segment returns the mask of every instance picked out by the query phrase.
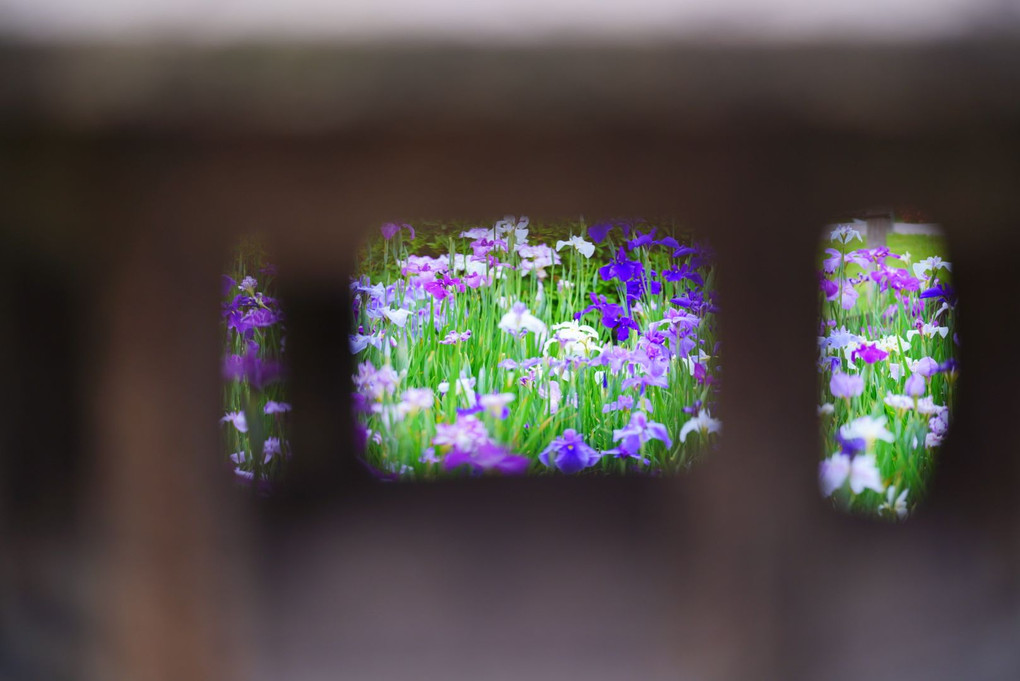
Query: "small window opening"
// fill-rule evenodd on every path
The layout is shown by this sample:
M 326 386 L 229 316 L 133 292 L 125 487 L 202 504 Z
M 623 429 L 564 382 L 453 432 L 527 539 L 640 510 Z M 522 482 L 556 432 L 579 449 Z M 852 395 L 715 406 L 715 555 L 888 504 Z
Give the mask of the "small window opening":
M 917 211 L 866 211 L 825 230 L 820 261 L 819 408 L 823 446 L 819 472 L 820 492 L 837 507 L 850 512 L 896 520 L 908 518 L 925 498 L 938 451 L 950 426 L 958 373 L 957 297 L 952 280 L 952 266 L 942 229 Z
M 663 474 L 685 470 L 712 448 L 722 426 L 714 414 L 721 370 L 716 332 L 715 270 L 711 248 L 672 220 L 575 220 L 541 221 L 512 216 L 490 222 L 421 221 L 385 223 L 361 248 L 356 276 L 351 281 L 354 408 L 366 466 L 381 479 L 418 481 L 454 476 Z

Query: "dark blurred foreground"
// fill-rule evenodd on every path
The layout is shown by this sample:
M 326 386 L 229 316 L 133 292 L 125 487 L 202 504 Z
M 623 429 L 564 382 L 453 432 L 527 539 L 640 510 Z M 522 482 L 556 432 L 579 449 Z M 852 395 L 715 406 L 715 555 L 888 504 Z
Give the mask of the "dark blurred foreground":
M 0 679 L 763 679 L 1014 679 L 1020 677 L 1020 512 L 1015 427 L 1018 406 L 1016 255 L 1020 250 L 1020 43 L 1002 42 L 858 48 L 466 51 L 462 50 L 346 51 L 306 48 L 4 48 L 0 53 L 0 358 Z M 718 250 L 726 370 L 721 451 L 692 474 L 675 480 L 494 480 L 415 486 L 371 483 L 354 464 L 346 414 L 345 289 L 355 240 L 387 219 L 421 216 L 476 218 L 505 213 L 540 215 L 676 215 L 711 237 Z M 838 517 L 818 498 L 815 351 L 817 229 L 836 213 L 892 204 L 918 206 L 947 228 L 963 310 L 959 409 L 928 508 L 900 527 Z M 219 463 L 218 274 L 234 238 L 263 229 L 279 251 L 289 282 L 298 476 L 292 487 L 265 501 L 246 494 Z

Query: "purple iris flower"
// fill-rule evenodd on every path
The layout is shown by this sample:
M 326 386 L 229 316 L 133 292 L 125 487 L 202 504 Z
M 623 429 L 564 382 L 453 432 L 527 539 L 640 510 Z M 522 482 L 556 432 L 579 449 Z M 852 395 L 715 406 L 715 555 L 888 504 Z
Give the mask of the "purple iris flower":
M 586 314 L 592 311 L 598 311 L 602 315 L 601 324 L 609 329 L 615 329 L 617 339 L 621 341 L 628 339 L 631 329 L 640 332 L 640 327 L 629 317 L 622 315 L 623 309 L 620 305 L 613 303 L 608 303 L 605 296 L 598 296 L 593 292 L 589 294 L 592 304 L 574 315 L 575 319 L 579 319 Z
M 828 365 L 828 369 L 833 372 L 840 368 L 842 363 L 838 356 L 832 356 L 825 359 L 820 362 L 820 369 L 824 371 L 826 363 Z
M 842 453 L 852 458 L 866 449 L 866 442 L 864 438 L 845 438 L 841 432 L 836 432 L 836 439 Z
M 841 252 L 835 249 L 827 248 L 824 252 L 829 256 L 823 260 L 823 271 L 827 274 L 831 274 L 835 273 L 839 266 L 842 256 Z
M 469 416 L 480 413 L 484 410 L 483 408 L 479 403 L 475 402 L 474 406 L 465 408 L 459 408 L 455 411 L 459 417 Z
M 632 359 L 644 368 L 645 373 L 625 379 L 621 385 L 625 389 L 640 385 L 642 393 L 648 385 L 665 388 L 669 388 L 666 374 L 669 363 L 667 359 L 661 357 L 657 358 L 649 357 L 645 352 L 635 352 Z
M 904 390 L 906 395 L 914 398 L 923 396 L 926 390 L 926 383 L 924 377 L 918 373 L 914 373 L 906 380 Z
M 933 299 L 943 300 L 952 307 L 956 306 L 958 299 L 956 292 L 952 287 L 941 283 L 920 293 L 919 299 Z
M 227 311 L 227 323 L 228 329 L 234 329 L 239 335 L 248 336 L 254 328 L 263 328 L 273 325 L 282 319 L 282 315 L 279 311 L 263 307 L 245 310 L 235 309 Z
M 258 357 L 259 345 L 250 341 L 244 356 L 234 354 L 225 358 L 223 366 L 223 377 L 228 380 L 245 380 L 254 387 L 260 390 L 269 384 L 279 380 L 282 376 L 282 365 L 277 361 L 268 359 L 264 360 Z
M 435 281 L 424 284 L 423 289 L 431 295 L 438 301 L 440 301 L 452 295 L 441 282 Z
M 889 356 L 888 352 L 880 349 L 874 344 L 865 344 L 851 352 L 851 361 L 855 361 L 859 358 L 864 360 L 868 365 L 884 360 Z
M 611 221 L 606 221 L 593 225 L 588 228 L 588 235 L 594 243 L 599 244 L 603 242 L 614 227 L 620 227 L 625 236 L 629 236 L 630 230 L 630 224 L 624 221 L 616 220 Z
M 704 363 L 698 362 L 694 364 L 694 376 L 697 382 L 705 385 L 713 383 L 714 379 L 707 374 L 707 367 Z
M 634 320 L 629 317 L 620 317 L 618 324 L 616 326 L 616 336 L 618 341 L 625 341 L 628 339 L 631 328 L 636 332 L 640 333 L 641 330 L 639 326 Z
M 639 261 L 627 259 L 625 250 L 621 247 L 618 251 L 617 255 L 606 265 L 599 269 L 599 273 L 602 280 L 607 281 L 615 278 L 622 282 L 626 282 L 643 272 L 643 264 Z
M 602 222 L 590 226 L 588 229 L 589 238 L 596 244 L 601 244 L 606 238 L 613 227 L 613 224 L 609 222 Z
M 662 441 L 668 449 L 672 446 L 672 440 L 663 424 L 648 421 L 646 414 L 641 411 L 634 411 L 628 425 L 621 429 L 614 429 L 613 438 L 614 442 L 620 442 L 618 447 L 620 456 L 638 457 L 642 445 L 653 438 Z
M 461 466 L 468 466 L 476 472 L 495 471 L 508 475 L 519 475 L 525 472 L 530 462 L 526 457 L 510 454 L 507 449 L 491 441 L 487 441 L 469 450 L 463 450 L 456 448 L 447 454 L 442 464 L 446 470 L 452 470 Z
M 415 239 L 415 230 L 411 225 L 404 223 L 389 223 L 385 223 L 379 228 L 385 240 L 389 241 L 398 233 L 400 229 L 407 229 L 410 233 L 411 239 Z
M 539 461 L 548 467 L 555 467 L 565 474 L 572 474 L 596 464 L 601 459 L 601 454 L 586 444 L 581 436 L 574 429 L 566 429 L 561 437 L 555 438 L 552 442 L 539 456 Z
M 470 329 L 461 333 L 454 331 L 449 332 L 445 338 L 439 341 L 439 343 L 449 345 L 465 341 L 471 338 L 472 333 Z
M 864 381 L 863 376 L 838 372 L 833 374 L 830 380 L 830 389 L 834 397 L 839 398 L 849 398 L 861 395 L 864 389 Z
M 826 297 L 827 302 L 835 300 L 839 293 L 840 288 L 837 282 L 831 280 L 823 276 L 820 276 L 820 285 L 822 290 Z
M 222 295 L 226 296 L 236 289 L 237 283 L 233 278 L 229 276 L 224 274 L 221 279 L 222 291 Z
M 957 361 L 953 358 L 948 358 L 944 363 L 939 364 L 936 370 L 937 373 L 948 372 L 953 372 L 957 370 L 958 365 Z
M 653 227 L 648 233 L 642 234 L 636 230 L 635 231 L 636 237 L 628 242 L 628 250 L 632 251 L 643 246 L 646 246 L 655 243 L 654 238 L 657 227 Z
M 292 406 L 288 403 L 268 400 L 264 408 L 264 414 L 274 414 L 291 412 Z
M 884 265 L 886 259 L 889 258 L 901 259 L 901 255 L 891 252 L 888 247 L 881 246 L 869 249 L 860 249 L 856 251 L 859 256 L 879 266 Z
M 688 255 L 697 253 L 698 249 L 692 246 L 682 246 L 678 245 L 675 249 L 672 255 L 673 258 L 679 258 Z
M 222 314 L 225 318 L 232 312 L 243 312 L 243 308 L 257 305 L 257 298 L 246 294 L 238 294 L 233 297 L 230 303 L 224 304 L 222 308 Z
M 908 270 L 892 267 L 887 267 L 883 265 L 878 269 L 870 273 L 869 277 L 878 284 L 881 292 L 891 289 L 898 291 L 917 291 L 920 287 L 920 280 L 909 274 Z
M 928 378 L 939 371 L 939 365 L 933 358 L 926 356 L 918 360 L 913 366 L 914 372 Z
M 462 293 L 465 292 L 465 286 L 459 278 L 450 277 L 448 274 L 444 273 L 440 281 L 445 286 L 453 288 Z
M 631 410 L 634 405 L 634 397 L 627 395 L 621 395 L 618 399 L 611 402 L 608 402 L 603 405 L 602 413 L 605 414 L 615 411 L 626 410 Z
M 632 303 L 640 299 L 646 289 L 653 295 L 658 295 L 661 291 L 661 282 L 655 280 L 647 281 L 645 277 L 639 274 L 626 282 L 625 288 L 628 300 Z
M 662 272 L 662 277 L 667 281 L 677 282 L 685 279 L 689 280 L 698 286 L 704 286 L 704 280 L 702 276 L 687 264 L 683 264 L 678 268 L 672 268 Z

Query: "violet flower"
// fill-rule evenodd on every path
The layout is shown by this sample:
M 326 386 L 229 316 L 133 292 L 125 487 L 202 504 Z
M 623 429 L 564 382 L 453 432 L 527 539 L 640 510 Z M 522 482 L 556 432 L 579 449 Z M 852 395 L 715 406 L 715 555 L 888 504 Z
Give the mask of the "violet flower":
M 875 344 L 864 344 L 852 351 L 850 359 L 854 362 L 859 358 L 864 360 L 869 365 L 886 359 L 890 354 L 886 351 L 882 350 Z
M 290 412 L 292 408 L 289 403 L 268 400 L 264 408 L 264 414 L 277 414 Z
M 630 281 L 634 276 L 643 273 L 643 264 L 639 261 L 627 259 L 625 250 L 621 247 L 618 251 L 617 255 L 606 265 L 599 269 L 599 274 L 602 280 L 607 281 L 611 279 L 616 279 L 622 282 Z
M 938 372 L 939 365 L 938 362 L 929 356 L 925 356 L 913 362 L 907 361 L 909 362 L 911 371 L 920 375 L 926 378 L 930 377 Z
M 861 395 L 864 389 L 864 381 L 863 376 L 838 372 L 833 374 L 830 380 L 830 390 L 834 397 L 847 399 Z
M 270 359 L 262 359 L 258 357 L 259 345 L 249 340 L 245 356 L 231 355 L 225 358 L 222 372 L 225 380 L 244 380 L 257 389 L 262 390 L 268 385 L 281 379 L 283 374 L 283 367 L 280 362 Z
M 424 284 L 422 288 L 438 301 L 442 301 L 444 299 L 453 295 L 446 288 L 440 281 L 431 281 Z
M 663 424 L 648 421 L 646 413 L 640 411 L 636 411 L 631 414 L 630 422 L 623 428 L 613 430 L 613 442 L 620 442 L 619 448 L 622 454 L 631 457 L 637 457 L 642 445 L 649 440 L 654 439 L 662 441 L 668 449 L 672 446 L 672 440 Z
M 653 226 L 648 233 L 642 234 L 635 229 L 636 237 L 630 240 L 627 245 L 629 250 L 632 251 L 643 246 L 646 246 L 655 243 L 654 239 L 657 228 Z
M 622 395 L 613 401 L 605 403 L 602 409 L 602 413 L 605 414 L 615 411 L 630 410 L 635 407 L 635 398 L 629 395 Z M 652 411 L 652 406 L 649 400 L 645 397 L 638 397 L 637 404 L 637 408 L 648 412 Z
M 539 461 L 548 467 L 555 467 L 565 474 L 572 474 L 591 466 L 595 464 L 600 460 L 602 455 L 585 443 L 582 437 L 573 429 L 566 429 L 561 437 L 555 438 L 552 442 L 539 456 Z
M 428 388 L 411 388 L 404 391 L 402 400 L 398 405 L 398 413 L 404 416 L 417 413 L 419 411 L 431 409 L 434 404 L 435 398 L 433 391 Z
M 220 423 L 230 422 L 239 432 L 244 433 L 248 432 L 248 427 L 245 415 L 243 411 L 237 411 L 233 412 L 228 412 L 225 416 L 220 419 Z
M 939 284 L 920 293 L 919 299 L 933 299 L 942 300 L 951 307 L 955 307 L 958 301 L 958 296 L 953 288 L 945 284 Z
M 442 340 L 438 341 L 441 344 L 450 345 L 468 340 L 472 334 L 471 330 L 466 331 L 461 333 L 454 331 L 449 332 Z
M 379 228 L 385 240 L 389 241 L 402 229 L 407 229 L 410 233 L 410 238 L 413 239 L 416 237 L 414 228 L 410 225 L 405 223 L 385 223 Z
M 914 373 L 905 381 L 905 394 L 915 398 L 923 396 L 926 390 L 926 383 L 924 377 L 918 373 Z
M 588 228 L 588 235 L 595 244 L 601 244 L 605 239 L 612 228 L 612 224 L 604 222 L 593 225 Z
M 622 315 L 623 309 L 620 305 L 607 302 L 605 296 L 598 296 L 594 293 L 589 293 L 593 304 L 574 315 L 575 320 L 579 320 L 583 316 L 589 312 L 594 311 L 600 312 L 602 316 L 601 322 L 603 326 L 609 329 L 615 329 L 616 338 L 620 341 L 625 341 L 629 336 L 630 330 L 640 332 L 640 328 L 631 317 Z
M 877 467 L 874 455 L 867 455 L 851 457 L 845 454 L 837 452 L 831 457 L 821 462 L 819 466 L 819 483 L 823 496 L 827 497 L 840 488 L 849 480 L 850 489 L 855 494 L 860 494 L 866 488 L 880 493 L 884 492 L 880 473 Z
M 665 281 L 678 282 L 686 279 L 698 286 L 704 286 L 704 280 L 701 275 L 687 264 L 684 264 L 677 268 L 672 268 L 662 272 L 662 276 Z

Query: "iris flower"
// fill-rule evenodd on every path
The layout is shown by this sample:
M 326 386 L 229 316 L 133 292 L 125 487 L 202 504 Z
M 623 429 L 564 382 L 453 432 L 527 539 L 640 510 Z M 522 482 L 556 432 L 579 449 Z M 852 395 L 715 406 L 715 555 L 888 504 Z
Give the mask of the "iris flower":
M 855 361 L 859 358 L 864 360 L 869 365 L 886 359 L 889 355 L 889 353 L 879 348 L 874 344 L 869 344 L 865 343 L 852 351 L 850 357 L 851 361 Z
M 704 435 L 710 433 L 717 433 L 721 431 L 722 424 L 720 420 L 713 418 L 707 410 L 699 410 L 697 416 L 687 421 L 681 429 L 679 435 L 680 442 L 685 442 L 687 435 L 695 431 Z
M 411 225 L 404 223 L 385 223 L 379 228 L 385 240 L 389 241 L 402 229 L 407 229 L 410 233 L 410 238 L 414 239 L 416 235 L 414 229 Z
M 903 489 L 897 497 L 895 486 L 890 485 L 886 491 L 886 500 L 876 509 L 880 512 L 885 512 L 895 516 L 899 519 L 904 519 L 908 516 L 907 497 L 909 492 L 909 488 Z
M 846 244 L 855 239 L 863 242 L 861 235 L 852 225 L 839 225 L 831 232 L 830 239 L 845 244 Z
M 944 261 L 940 256 L 932 256 L 912 265 L 914 275 L 919 279 L 925 279 L 939 270 L 944 268 L 948 271 L 952 271 L 951 263 Z
M 471 337 L 472 333 L 470 329 L 461 333 L 454 331 L 449 332 L 439 343 L 449 345 L 465 341 Z
M 577 235 L 573 235 L 566 241 L 561 240 L 556 242 L 556 251 L 560 251 L 565 246 L 572 246 L 582 255 L 587 259 L 591 258 L 595 250 L 594 244 Z
M 649 421 L 645 413 L 641 411 L 636 411 L 631 414 L 630 422 L 623 428 L 613 430 L 613 442 L 620 442 L 619 449 L 625 456 L 637 457 L 642 445 L 651 439 L 660 440 L 668 448 L 672 447 L 672 440 L 663 424 Z
M 616 279 L 622 282 L 626 282 L 639 275 L 643 272 L 643 265 L 640 261 L 627 259 L 625 250 L 621 247 L 618 251 L 617 255 L 606 265 L 599 269 L 599 274 L 602 280 L 607 281 L 611 279 Z
M 465 465 L 477 472 L 494 471 L 507 475 L 519 475 L 524 473 L 531 462 L 527 457 L 511 454 L 505 447 L 493 442 L 486 442 L 470 452 L 461 451 L 456 449 L 447 454 L 443 462 L 444 468 L 451 470 Z
M 905 391 L 906 395 L 915 398 L 923 396 L 926 390 L 926 382 L 923 376 L 918 373 L 914 373 L 905 381 Z
M 270 400 L 265 403 L 264 410 L 264 414 L 274 414 L 291 412 L 292 406 L 288 403 Z
M 516 302 L 507 313 L 503 316 L 498 324 L 498 328 L 508 333 L 522 337 L 530 332 L 539 337 L 547 336 L 547 328 L 545 324 L 531 313 L 523 302 Z
M 493 394 L 485 394 L 478 397 L 478 406 L 482 409 L 499 418 L 504 419 L 508 417 L 510 412 L 507 405 L 515 399 L 514 393 L 495 393 Z
M 839 433 L 842 437 L 848 440 L 857 439 L 863 439 L 868 447 L 876 440 L 882 440 L 890 443 L 894 441 L 894 435 L 885 427 L 886 417 L 882 416 L 876 418 L 869 416 L 863 416 L 841 427 Z
M 221 423 L 230 422 L 239 432 L 244 433 L 248 432 L 248 427 L 245 415 L 243 411 L 228 412 L 224 417 L 221 418 Z
M 404 392 L 402 400 L 398 406 L 398 411 L 403 415 L 408 415 L 432 408 L 435 399 L 433 391 L 428 388 L 410 388 Z
M 834 373 L 830 381 L 830 390 L 835 398 L 849 398 L 861 395 L 864 389 L 864 380 L 862 376 L 847 374 L 840 372 Z
M 568 429 L 559 437 L 554 439 L 550 445 L 539 455 L 539 461 L 548 467 L 556 467 L 563 473 L 572 474 L 596 464 L 601 459 L 601 454 L 586 444 L 582 437 L 574 429 Z
M 855 494 L 860 494 L 865 489 L 871 489 L 880 493 L 884 492 L 880 474 L 873 455 L 860 455 L 852 457 L 837 451 L 832 457 L 821 462 L 819 468 L 819 482 L 822 494 L 827 497 L 840 488 L 849 480 L 850 490 Z

